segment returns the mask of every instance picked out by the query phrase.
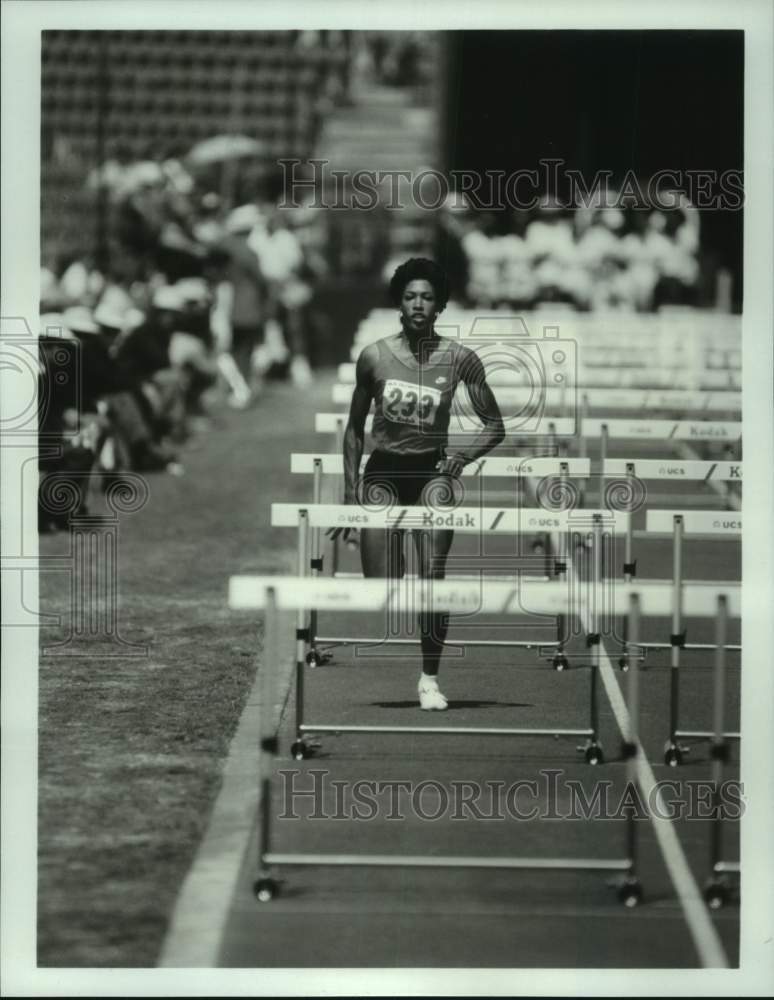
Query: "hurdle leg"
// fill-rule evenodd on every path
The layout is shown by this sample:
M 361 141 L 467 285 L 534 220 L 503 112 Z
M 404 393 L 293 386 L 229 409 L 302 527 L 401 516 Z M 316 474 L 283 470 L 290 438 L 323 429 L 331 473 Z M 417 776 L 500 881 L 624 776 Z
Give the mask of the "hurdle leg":
M 670 707 L 669 711 L 670 725 L 669 737 L 665 745 L 664 760 L 668 766 L 678 766 L 682 761 L 683 755 L 689 751 L 689 747 L 678 745 L 679 713 L 679 682 L 680 652 L 685 643 L 685 633 L 681 631 L 682 625 L 682 555 L 683 521 L 681 516 L 675 515 L 673 525 L 673 602 L 672 633 L 670 638 L 671 650 L 670 679 Z
M 625 539 L 625 559 L 623 569 L 624 582 L 630 584 L 636 574 L 636 562 L 633 558 L 633 522 L 632 518 L 633 510 L 629 509 Z M 630 660 L 628 653 L 628 631 L 629 615 L 624 615 L 621 621 L 621 652 L 618 663 L 621 670 L 626 672 L 629 668 Z M 634 463 L 626 463 L 626 470 L 629 495 L 633 499 L 635 495 L 634 488 L 634 482 L 635 468 Z
M 589 412 L 588 393 L 583 393 L 581 398 L 580 427 L 579 438 L 578 455 L 581 459 L 587 457 L 587 443 L 585 435 L 585 422 Z M 585 506 L 585 489 L 583 486 L 580 491 L 579 506 Z
M 334 577 L 338 571 L 340 560 L 339 535 L 335 533 L 332 539 L 331 560 L 331 572 Z M 344 432 L 344 424 L 343 420 L 337 420 L 335 434 L 335 453 L 339 455 L 343 455 Z M 342 498 L 342 492 L 340 488 L 337 502 L 341 502 Z
M 628 686 L 629 731 L 622 745 L 622 755 L 627 763 L 627 781 L 632 789 L 637 787 L 637 779 L 639 744 L 639 720 L 640 710 L 639 687 L 639 667 L 637 643 L 639 638 L 639 620 L 640 612 L 638 595 L 632 594 L 629 600 L 629 608 L 627 616 L 627 629 L 630 640 L 627 654 L 630 660 Z M 626 819 L 626 855 L 629 861 L 629 870 L 619 886 L 619 899 L 628 907 L 634 907 L 642 900 L 642 887 L 636 873 L 638 856 L 637 845 L 637 817 L 632 809 Z
M 599 481 L 599 501 L 598 506 L 601 510 L 605 505 L 605 501 L 604 497 L 605 491 L 605 484 L 604 471 L 607 454 L 608 444 L 608 425 L 604 422 L 601 426 L 600 441 L 599 470 L 598 469 Z
M 539 534 L 532 546 L 532 552 L 537 555 L 542 554 L 544 558 L 544 575 L 550 578 L 553 574 L 552 543 L 550 532 L 546 531 Z M 539 449 L 548 456 L 553 457 L 558 451 L 556 440 L 556 426 L 554 421 L 548 421 L 548 433 L 545 445 Z
M 600 515 L 595 515 L 592 539 L 592 554 L 591 577 L 589 589 L 590 603 L 589 624 L 590 630 L 587 636 L 587 647 L 591 652 L 589 680 L 589 719 L 590 737 L 587 745 L 580 748 L 589 764 L 595 765 L 604 762 L 603 750 L 598 738 L 599 719 L 598 702 L 598 688 L 600 656 L 599 612 L 601 593 L 601 562 L 602 528 Z
M 552 665 L 555 670 L 560 671 L 567 669 L 569 664 L 565 651 L 567 616 L 561 611 L 557 616 L 557 637 L 556 648 L 552 661 Z M 568 580 L 567 564 L 569 549 L 569 532 L 558 532 L 558 547 L 557 558 L 554 565 L 555 575 L 558 580 L 566 584 Z
M 257 768 L 260 797 L 258 809 L 258 856 L 257 877 L 252 888 L 256 897 L 260 902 L 268 902 L 277 894 L 278 886 L 271 873 L 271 869 L 266 859 L 271 850 L 271 774 L 278 751 L 278 744 L 274 723 L 274 686 L 272 679 L 280 664 L 277 608 L 274 588 L 268 587 L 266 593 L 263 662 L 260 667 L 261 673 L 260 696 L 261 700 L 259 750 Z
M 553 575 L 564 584 L 568 581 L 567 564 L 570 549 L 569 532 L 558 532 L 557 552 L 548 576 Z M 552 660 L 553 669 L 560 671 L 568 668 L 569 663 L 564 651 L 566 639 L 566 628 L 567 618 L 563 611 L 557 614 L 557 637 L 556 648 Z M 569 494 L 569 489 L 565 489 L 569 483 L 567 462 L 562 462 L 560 466 L 560 480 L 563 485 L 560 495 Z M 548 536 L 551 545 L 553 548 L 553 539 L 550 532 Z
M 728 744 L 725 733 L 725 667 L 727 616 L 727 598 L 723 595 L 719 595 L 716 622 L 716 641 L 714 679 L 714 712 L 712 746 L 712 823 L 710 841 L 710 873 L 705 888 L 705 898 L 711 909 L 718 909 L 727 902 L 729 894 L 728 884 L 722 873 L 730 871 L 738 871 L 738 865 L 722 862 L 723 834 L 723 823 L 721 790 L 725 763 L 728 758 Z
M 307 625 L 307 610 L 299 609 L 296 622 L 295 690 L 295 729 L 296 737 L 291 749 L 291 754 L 296 760 L 304 759 L 308 754 L 309 748 L 303 737 L 304 712 L 304 669 L 306 662 L 306 643 L 309 636 L 309 629 Z M 299 515 L 298 556 L 298 577 L 308 577 L 309 557 L 309 518 L 307 510 L 300 510 Z
M 316 609 L 311 609 L 309 613 L 309 650 L 306 656 L 306 661 L 310 667 L 316 667 L 331 660 L 333 654 L 329 652 L 322 652 L 317 648 L 316 641 L 318 633 L 318 613 Z M 321 533 L 319 527 L 312 527 L 311 532 L 311 554 L 310 567 L 312 576 L 317 576 L 323 571 L 323 558 L 321 548 Z M 318 458 L 314 458 L 313 501 L 315 505 L 320 504 L 322 500 L 322 461 Z

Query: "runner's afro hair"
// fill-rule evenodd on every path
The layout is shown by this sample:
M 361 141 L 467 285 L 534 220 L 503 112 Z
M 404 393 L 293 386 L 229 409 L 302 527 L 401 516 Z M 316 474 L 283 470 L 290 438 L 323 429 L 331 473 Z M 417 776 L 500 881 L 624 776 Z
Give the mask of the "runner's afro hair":
M 449 289 L 445 273 L 439 265 L 427 258 L 411 258 L 399 266 L 395 271 L 391 279 L 389 287 L 391 299 L 395 305 L 399 305 L 406 286 L 413 280 L 427 280 L 433 287 L 435 292 L 437 309 L 439 313 L 446 307 L 449 297 Z

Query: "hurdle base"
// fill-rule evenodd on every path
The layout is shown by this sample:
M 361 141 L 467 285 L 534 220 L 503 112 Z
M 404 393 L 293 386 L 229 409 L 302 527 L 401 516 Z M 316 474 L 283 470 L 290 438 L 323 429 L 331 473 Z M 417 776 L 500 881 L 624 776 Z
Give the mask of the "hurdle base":
M 719 874 L 740 874 L 740 863 L 731 861 L 721 861 L 716 862 L 713 866 L 713 872 Z
M 682 738 L 698 740 L 709 740 L 714 738 L 717 734 L 712 731 L 692 730 L 676 730 L 674 734 L 675 738 Z M 740 740 L 742 735 L 738 732 L 725 732 L 721 734 L 724 739 Z
M 324 725 L 302 724 L 297 729 L 298 735 L 327 733 L 340 734 L 347 733 L 461 735 L 523 736 L 587 737 L 592 740 L 595 732 L 589 728 L 581 729 L 548 729 L 501 727 L 496 728 L 432 726 L 396 726 L 374 725 Z
M 598 871 L 631 873 L 634 864 L 631 859 L 550 858 L 512 857 L 492 858 L 469 856 L 318 854 L 310 853 L 278 853 L 270 852 L 261 856 L 261 870 L 263 874 L 269 867 L 299 867 L 303 866 L 326 867 L 380 867 L 486 869 L 494 870 L 575 871 Z
M 708 643 L 686 643 L 681 646 L 681 650 L 692 650 L 696 651 L 705 650 L 716 650 L 716 645 Z M 663 642 L 638 642 L 636 645 L 641 648 L 648 649 L 661 649 L 668 650 L 673 648 L 671 643 Z M 742 648 L 740 644 L 726 644 L 725 649 L 729 651 L 735 651 L 739 652 Z
M 469 647 L 489 647 L 534 649 L 553 648 L 563 644 L 558 641 L 549 640 L 540 642 L 521 640 L 478 640 L 472 641 L 450 639 L 445 642 L 447 649 Z M 320 644 L 341 646 L 348 645 L 371 645 L 376 647 L 387 645 L 420 645 L 420 639 L 395 638 L 354 637 L 314 636 L 314 645 Z

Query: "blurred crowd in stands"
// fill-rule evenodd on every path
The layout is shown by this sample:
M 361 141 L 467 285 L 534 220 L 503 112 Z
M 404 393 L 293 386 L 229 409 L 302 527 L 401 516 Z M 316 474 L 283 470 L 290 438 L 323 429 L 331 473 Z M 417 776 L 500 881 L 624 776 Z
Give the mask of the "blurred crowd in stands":
M 251 201 L 226 211 L 218 194 L 200 190 L 180 161 L 105 164 L 94 183 L 105 193 L 109 246 L 108 267 L 83 255 L 73 260 L 47 261 L 41 270 L 40 309 L 41 397 L 41 434 L 62 446 L 51 454 L 41 447 L 40 472 L 63 474 L 82 486 L 79 510 L 86 510 L 89 474 L 98 471 L 103 487 L 127 471 L 184 473 L 177 454 L 183 441 L 211 425 L 208 402 L 220 395 L 235 409 L 247 408 L 259 397 L 266 378 L 288 378 L 297 386 L 307 386 L 313 377 L 310 357 L 316 320 L 313 298 L 316 284 L 326 267 L 320 213 L 301 206 L 280 211 L 272 200 Z M 64 526 L 68 515 L 39 509 L 43 529 Z M 51 376 L 60 368 L 64 350 L 72 370 L 60 381 Z
M 695 305 L 699 276 L 699 214 L 684 195 L 675 194 L 675 209 L 624 209 L 615 206 L 615 192 L 608 192 L 603 203 L 571 209 L 546 196 L 533 211 L 513 211 L 503 224 L 503 215 L 473 210 L 462 198 L 451 196 L 439 216 L 437 253 L 449 271 L 455 298 L 465 306 L 531 308 L 543 302 L 561 303 L 578 310 L 618 308 L 633 311 L 650 311 L 664 305 Z

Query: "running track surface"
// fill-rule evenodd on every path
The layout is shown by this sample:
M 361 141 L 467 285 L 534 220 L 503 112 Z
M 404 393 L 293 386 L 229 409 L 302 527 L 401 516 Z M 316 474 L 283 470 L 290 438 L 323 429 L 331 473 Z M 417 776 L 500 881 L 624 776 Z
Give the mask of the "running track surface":
M 634 911 L 621 907 L 606 873 L 507 872 L 389 869 L 282 868 L 280 896 L 268 904 L 257 904 L 252 893 L 257 853 L 254 831 L 246 848 L 221 940 L 219 967 L 697 967 L 703 963 L 650 821 L 640 822 L 640 876 L 647 899 Z M 566 802 L 565 782 L 582 781 L 609 780 L 612 799 L 623 790 L 627 772 L 620 754 L 621 734 L 609 700 L 600 684 L 600 730 L 607 763 L 592 769 L 575 750 L 580 739 L 463 736 L 323 735 L 315 758 L 292 761 L 291 676 L 283 672 L 281 696 L 289 695 L 280 730 L 280 753 L 273 779 L 273 850 L 287 852 L 458 854 L 616 858 L 624 856 L 623 826 L 619 821 L 543 819 L 529 821 L 465 819 L 420 820 L 403 799 L 402 820 L 387 820 L 384 808 L 373 821 L 303 818 L 309 803 L 300 797 L 294 808 L 301 818 L 280 819 L 288 788 L 309 789 L 314 769 L 326 771 L 325 780 L 433 781 L 450 788 L 453 781 L 498 782 L 538 779 L 547 771 L 561 770 L 558 813 Z M 320 723 L 518 726 L 586 726 L 588 678 L 581 643 L 569 652 L 573 670 L 556 674 L 535 650 L 465 649 L 462 657 L 446 656 L 441 675 L 451 709 L 443 715 L 418 712 L 415 693 L 420 661 L 413 649 L 355 656 L 352 647 L 339 648 L 332 663 L 307 673 L 307 721 Z M 641 739 L 656 779 L 707 780 L 712 770 L 706 745 L 697 745 L 678 772 L 663 765 L 668 685 L 668 652 L 652 653 L 641 679 Z M 256 448 L 262 448 L 261 407 L 283 406 L 303 442 L 297 451 L 330 450 L 331 439 L 302 432 L 312 425 L 313 404 L 324 410 L 331 380 L 320 379 L 302 406 L 285 387 L 273 389 L 255 410 L 238 417 L 254 424 Z M 683 675 L 684 724 L 703 728 L 711 723 L 711 655 L 688 654 Z M 735 543 L 687 543 L 686 579 L 737 579 L 739 551 Z M 705 821 L 675 821 L 672 826 L 699 889 L 708 875 L 709 827 Z M 730 967 L 738 964 L 739 911 L 734 904 L 708 917 Z M 669 542 L 649 540 L 636 543 L 641 577 L 669 577 L 671 562 Z M 321 616 L 322 634 L 378 636 L 380 624 L 373 616 Z M 738 727 L 738 656 L 730 656 L 727 726 Z M 286 495 L 265 495 L 258 483 L 253 501 L 259 519 L 268 521 L 270 504 Z M 724 856 L 738 858 L 737 824 L 727 825 Z M 647 622 L 641 638 L 664 638 L 669 622 Z M 711 623 L 690 623 L 692 641 L 711 641 Z M 341 569 L 357 570 L 357 556 L 347 552 Z M 738 778 L 736 746 L 726 776 Z M 626 676 L 615 671 L 611 679 L 626 694 Z M 261 572 L 261 553 L 252 553 L 249 563 Z M 422 808 L 432 813 L 435 799 L 428 793 Z M 461 535 L 452 551 L 465 551 Z M 618 649 L 607 641 L 615 665 Z M 632 455 L 647 455 L 633 442 Z M 728 641 L 738 641 L 734 624 Z

